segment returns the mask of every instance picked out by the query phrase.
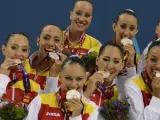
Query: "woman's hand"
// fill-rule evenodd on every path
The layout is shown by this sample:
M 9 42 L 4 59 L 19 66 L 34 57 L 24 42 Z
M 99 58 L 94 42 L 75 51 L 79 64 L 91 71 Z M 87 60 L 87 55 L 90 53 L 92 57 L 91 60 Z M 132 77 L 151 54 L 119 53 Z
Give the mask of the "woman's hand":
M 52 77 L 57 77 L 59 74 L 61 67 L 61 66 L 63 62 L 67 57 L 67 56 L 61 53 L 57 53 L 58 56 L 60 56 L 60 59 L 59 60 L 55 60 L 54 64 L 50 67 L 50 69 L 49 76 Z
M 72 116 L 73 117 L 75 117 L 81 115 L 83 109 L 83 105 L 81 101 L 81 100 L 75 98 L 73 99 L 68 100 L 67 105 L 68 106 L 72 108 L 73 109 Z
M 84 92 L 84 96 L 87 98 L 89 98 L 95 90 L 97 88 L 97 84 L 103 84 L 104 80 L 104 76 L 103 73 L 99 72 L 94 73 L 90 78 L 89 78 L 86 90 Z
M 0 69 L 0 73 L 3 74 L 7 75 L 8 76 L 10 72 L 11 69 L 13 69 L 17 70 L 18 68 L 17 64 L 16 59 L 6 58 L 2 64 L 1 63 Z
M 151 85 L 152 87 L 152 93 L 155 97 L 160 98 L 160 77 L 155 77 L 152 81 Z
M 134 63 L 135 54 L 135 50 L 133 46 L 134 45 L 126 45 L 125 44 L 124 49 L 127 55 L 127 66 L 125 66 L 129 68 L 130 67 L 134 67 L 135 66 Z

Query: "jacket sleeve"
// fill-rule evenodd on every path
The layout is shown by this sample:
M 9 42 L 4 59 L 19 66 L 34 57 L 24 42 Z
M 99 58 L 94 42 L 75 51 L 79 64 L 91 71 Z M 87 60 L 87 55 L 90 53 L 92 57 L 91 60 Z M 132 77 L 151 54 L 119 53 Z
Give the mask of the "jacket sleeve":
M 6 93 L 6 89 L 8 84 L 10 80 L 11 79 L 7 76 L 3 74 L 0 74 L 0 97 L 4 94 L 2 93 Z
M 131 68 L 126 68 L 127 72 L 127 79 L 136 75 L 137 74 L 136 69 L 136 67 L 129 67 Z
M 119 95 L 118 96 L 119 100 L 122 100 L 126 98 L 125 95 L 124 85 L 127 81 L 128 79 L 136 75 L 136 67 L 132 67 L 128 68 L 126 66 L 126 68 L 122 70 L 121 75 L 118 75 L 117 78 L 116 85 L 119 91 Z
M 128 101 L 130 105 L 129 113 L 130 119 L 131 120 L 160 120 L 160 99 L 153 96 L 151 99 L 150 103 L 149 105 L 145 107 L 143 101 L 142 93 L 141 92 L 137 87 L 135 84 L 130 81 L 128 81 L 125 85 L 126 98 L 127 97 L 128 97 Z
M 91 114 L 87 120 L 100 120 L 98 118 L 99 112 L 98 111 L 98 107 L 95 108 L 95 109 Z M 84 120 L 85 120 L 85 119 L 84 118 Z
M 146 63 L 146 59 L 145 61 L 148 50 L 149 46 L 153 43 L 151 41 L 144 50 L 140 57 L 140 61 L 139 59 L 137 66 L 137 71 L 138 73 L 142 71 L 144 68 Z

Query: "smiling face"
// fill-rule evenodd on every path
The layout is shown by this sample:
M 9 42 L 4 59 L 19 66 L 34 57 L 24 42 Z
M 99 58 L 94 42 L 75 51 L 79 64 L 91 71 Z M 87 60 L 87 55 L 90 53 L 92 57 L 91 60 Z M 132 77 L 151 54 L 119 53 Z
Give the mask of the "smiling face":
M 62 81 L 62 88 L 67 91 L 70 90 L 75 89 L 80 92 L 83 90 L 83 86 L 86 80 L 86 72 L 83 67 L 78 64 L 74 63 L 75 64 L 71 64 L 65 65 L 65 66 L 63 70 L 60 75 L 60 77 Z
M 74 10 L 70 12 L 71 26 L 71 30 L 78 31 L 78 32 L 82 32 L 86 31 L 86 30 L 89 26 L 91 22 L 92 18 L 92 14 L 93 8 L 92 4 L 86 1 L 80 1 L 76 3 L 73 9 Z
M 113 29 L 116 34 L 116 40 L 119 44 L 120 43 L 122 38 L 126 37 L 130 39 L 132 39 L 136 34 L 138 30 L 138 22 L 136 18 L 132 15 L 126 14 L 121 14 L 119 17 L 118 21 L 116 22 L 118 23 L 113 23 Z
M 28 38 L 21 34 L 15 34 L 13 35 L 9 38 L 9 39 L 7 43 L 7 45 L 3 45 L 2 47 L 2 51 L 6 58 L 16 59 L 20 59 L 22 61 L 28 58 L 29 54 L 29 42 Z
M 117 76 L 120 71 L 121 70 L 122 70 L 124 64 L 123 62 L 123 58 L 119 49 L 120 48 L 118 48 L 114 46 L 109 45 L 105 47 L 104 50 L 100 56 L 98 57 L 97 58 L 96 64 L 97 64 L 99 72 L 100 71 L 108 71 L 110 74 L 109 78 L 106 78 L 110 81 L 114 81 L 112 80 Z
M 160 46 L 156 46 L 152 48 L 151 49 L 148 54 L 146 58 L 146 69 L 150 79 L 153 79 L 155 77 L 155 73 L 158 72 L 160 72 L 160 51 L 159 53 L 160 49 Z
M 56 50 L 60 50 L 61 52 L 62 46 L 62 32 L 59 27 L 58 27 L 54 25 L 48 25 L 44 27 L 39 38 L 38 37 L 37 42 L 40 48 L 40 50 L 39 50 L 41 54 L 45 55 L 49 53 L 50 52 L 54 52 Z

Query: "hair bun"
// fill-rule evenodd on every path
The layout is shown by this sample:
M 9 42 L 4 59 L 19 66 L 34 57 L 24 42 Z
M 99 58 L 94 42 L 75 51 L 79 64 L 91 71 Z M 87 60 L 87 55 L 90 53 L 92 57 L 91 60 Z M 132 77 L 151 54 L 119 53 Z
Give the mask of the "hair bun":
M 125 9 L 125 11 L 128 11 L 134 13 L 134 10 L 130 9 Z

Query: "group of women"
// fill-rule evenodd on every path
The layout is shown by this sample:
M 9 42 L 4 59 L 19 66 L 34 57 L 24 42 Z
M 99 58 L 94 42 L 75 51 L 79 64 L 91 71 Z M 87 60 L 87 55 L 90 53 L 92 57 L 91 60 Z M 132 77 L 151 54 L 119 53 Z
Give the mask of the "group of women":
M 70 13 L 71 24 L 64 32 L 56 24 L 50 24 L 46 25 L 41 29 L 39 37 L 37 39 L 37 44 L 40 49 L 29 56 L 30 48 L 30 39 L 23 33 L 13 33 L 9 35 L 2 47 L 2 51 L 5 59 L 0 66 L 0 97 L 5 99 L 18 101 L 24 104 L 24 106 L 28 106 L 28 114 L 24 120 L 104 120 L 103 116 L 101 116 L 99 110 L 109 99 L 120 100 L 127 98 L 130 105 L 129 108 L 129 120 L 160 120 L 160 76 L 157 75 L 160 74 L 160 43 L 158 38 L 160 37 L 160 27 L 159 22 L 156 27 L 156 38 L 152 40 L 141 55 L 137 53 L 134 44 L 122 45 L 122 39 L 125 38 L 131 39 L 137 34 L 139 26 L 137 17 L 133 11 L 128 9 L 121 12 L 120 13 L 115 20 L 112 26 L 115 33 L 115 37 L 107 43 L 102 45 L 99 41 L 86 33 L 86 31 L 92 20 L 93 4 L 87 0 L 77 0 L 74 5 Z M 87 73 L 86 65 L 81 57 L 94 51 L 98 53 L 95 61 L 96 67 L 90 71 L 89 76 Z M 79 92 L 81 96 L 81 99 L 75 98 L 67 100 L 66 95 L 69 90 L 75 90 Z M 52 58 L 50 54 L 51 52 L 56 54 L 57 56 Z M 100 89 L 99 85 L 103 86 L 105 90 Z M 104 76 L 109 73 L 108 77 Z

